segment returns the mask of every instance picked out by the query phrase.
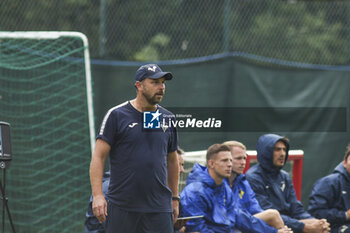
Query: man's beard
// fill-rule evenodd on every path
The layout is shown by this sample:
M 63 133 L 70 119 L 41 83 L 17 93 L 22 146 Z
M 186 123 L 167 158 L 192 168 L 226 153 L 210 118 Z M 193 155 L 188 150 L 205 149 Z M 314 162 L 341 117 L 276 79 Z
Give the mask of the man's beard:
M 147 93 L 143 92 L 142 94 L 145 98 L 147 102 L 151 105 L 155 105 L 159 103 L 160 101 L 161 103 L 162 98 L 158 98 L 156 95 L 160 93 L 157 93 L 152 96 L 148 95 Z M 165 92 L 161 93 L 164 94 L 164 93 Z

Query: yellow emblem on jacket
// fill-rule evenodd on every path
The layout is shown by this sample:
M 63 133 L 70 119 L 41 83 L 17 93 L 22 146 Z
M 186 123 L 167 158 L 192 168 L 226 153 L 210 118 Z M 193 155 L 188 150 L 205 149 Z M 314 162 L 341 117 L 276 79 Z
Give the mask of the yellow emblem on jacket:
M 239 191 L 239 195 L 240 199 L 242 199 L 244 194 L 244 191 L 240 189 Z

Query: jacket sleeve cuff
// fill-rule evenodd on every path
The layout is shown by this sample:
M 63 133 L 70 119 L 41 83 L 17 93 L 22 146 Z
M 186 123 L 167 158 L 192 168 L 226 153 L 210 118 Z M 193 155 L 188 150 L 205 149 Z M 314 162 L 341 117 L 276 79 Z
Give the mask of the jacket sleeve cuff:
M 299 233 L 303 232 L 303 230 L 305 226 L 306 225 L 302 222 L 296 219 L 293 219 L 288 217 L 284 215 L 281 215 L 281 216 L 283 220 L 285 225 L 287 225 L 290 229 L 291 227 L 294 233 Z
M 299 221 L 297 225 L 295 227 L 296 229 L 292 231 L 297 232 L 303 232 L 305 225 L 304 223 Z

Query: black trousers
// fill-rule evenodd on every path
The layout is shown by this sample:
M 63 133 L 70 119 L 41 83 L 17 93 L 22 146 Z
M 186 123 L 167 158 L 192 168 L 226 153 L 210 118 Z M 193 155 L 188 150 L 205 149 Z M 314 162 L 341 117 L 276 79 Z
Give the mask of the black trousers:
M 173 233 L 173 217 L 172 213 L 167 212 L 155 213 L 150 213 L 130 212 L 123 210 L 119 208 L 115 205 L 109 202 L 108 205 L 108 215 L 106 221 L 106 233 Z

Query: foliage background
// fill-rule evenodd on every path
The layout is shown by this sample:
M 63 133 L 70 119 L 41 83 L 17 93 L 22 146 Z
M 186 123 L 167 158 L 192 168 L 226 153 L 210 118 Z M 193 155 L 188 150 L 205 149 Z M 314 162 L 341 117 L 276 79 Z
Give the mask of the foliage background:
M 158 0 L 146 0 L 142 1 L 132 0 L 18 0 L 2 0 L 0 4 L 0 31 L 56 30 L 79 31 L 87 35 L 90 43 L 90 51 L 93 58 L 131 61 L 171 60 L 197 57 L 232 51 L 242 52 L 272 58 L 297 62 L 332 65 L 344 65 L 349 63 L 350 53 L 350 1 L 344 0 L 337 1 L 283 0 L 177 0 L 170 1 Z

